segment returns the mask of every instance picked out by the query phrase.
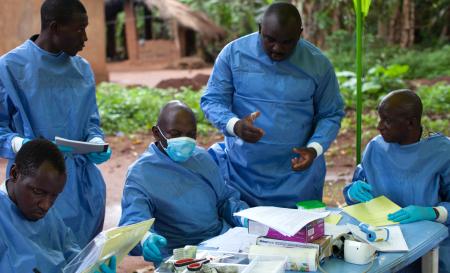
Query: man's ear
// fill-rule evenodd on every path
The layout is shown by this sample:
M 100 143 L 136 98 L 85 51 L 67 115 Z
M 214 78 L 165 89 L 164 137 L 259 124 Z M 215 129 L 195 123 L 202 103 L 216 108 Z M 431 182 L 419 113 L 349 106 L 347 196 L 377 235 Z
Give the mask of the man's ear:
M 153 126 L 151 130 L 152 130 L 153 138 L 154 136 L 155 142 L 161 141 L 160 140 L 160 138 L 159 131 L 156 126 Z
M 51 21 L 48 27 L 48 29 L 49 29 L 51 33 L 57 33 L 59 28 L 59 26 L 57 22 L 55 21 Z
M 412 118 L 408 118 L 407 123 L 408 123 L 408 127 L 412 129 L 414 129 L 420 127 L 421 127 L 420 121 L 415 117 L 410 117 Z
M 13 182 L 15 182 L 16 181 L 18 177 L 17 166 L 16 164 L 13 164 L 10 170 L 10 171 L 9 175 Z

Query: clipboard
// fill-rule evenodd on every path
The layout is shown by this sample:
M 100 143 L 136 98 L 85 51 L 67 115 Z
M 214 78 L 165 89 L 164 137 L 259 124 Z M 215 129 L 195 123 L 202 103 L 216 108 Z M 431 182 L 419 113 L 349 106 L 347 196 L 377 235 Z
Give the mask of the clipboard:
M 155 219 L 153 218 L 148 220 L 126 226 L 116 227 L 104 231 L 99 234 L 71 261 L 63 268 L 63 273 L 91 273 L 98 269 L 101 264 L 109 260 L 112 256 L 116 256 L 118 265 L 122 260 L 143 238 L 150 229 L 153 224 Z
M 72 153 L 77 154 L 86 154 L 94 152 L 105 152 L 109 149 L 109 144 L 107 143 L 95 143 L 80 141 L 71 140 L 56 136 L 55 139 L 55 143 L 58 145 L 65 146 L 73 148 L 73 149 Z

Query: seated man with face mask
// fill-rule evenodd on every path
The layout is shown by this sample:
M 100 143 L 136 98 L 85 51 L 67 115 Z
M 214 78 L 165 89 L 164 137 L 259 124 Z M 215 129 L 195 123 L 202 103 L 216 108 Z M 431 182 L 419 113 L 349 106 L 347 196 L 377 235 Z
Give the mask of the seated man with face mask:
M 422 103 L 418 95 L 409 90 L 395 90 L 384 97 L 378 106 L 379 122 L 377 128 L 381 133 L 367 144 L 361 164 L 357 168 L 353 178 L 353 182 L 344 188 L 344 195 L 348 204 L 366 202 L 377 196 L 384 195 L 403 208 L 387 216 L 389 220 L 405 224 L 423 220 L 438 221 L 450 227 L 450 219 L 449 215 L 450 205 L 450 139 L 442 134 L 433 134 L 425 135 L 421 124 L 422 108 Z M 440 258 L 439 264 L 440 272 L 450 272 L 450 237 L 440 244 L 439 252 Z M 420 263 L 416 262 L 407 268 L 406 272 L 420 272 Z
M 67 178 L 64 158 L 57 146 L 47 140 L 37 139 L 28 142 L 19 150 L 10 171 L 10 177 L 0 187 L 0 272 L 16 273 L 31 272 L 60 273 L 66 264 L 79 253 L 80 248 L 76 242 L 73 232 L 67 227 L 56 211 L 52 207 L 59 194 L 63 191 Z M 100 267 L 102 273 L 112 273 L 116 271 L 115 258 L 111 258 L 110 267 L 103 263 Z
M 151 129 L 155 140 L 138 160 L 131 165 L 127 173 L 122 202 L 122 215 L 119 225 L 128 225 L 152 218 L 156 218 L 152 234 L 132 251 L 131 255 L 143 255 L 145 260 L 158 263 L 175 248 L 196 244 L 227 231 L 230 226 L 239 226 L 243 224 L 239 217 L 234 217 L 233 213 L 248 208 L 247 204 L 241 200 L 238 192 L 226 185 L 215 162 L 205 150 L 196 146 L 196 140 L 197 126 L 194 114 L 186 105 L 178 101 L 171 101 L 162 108 L 156 125 Z

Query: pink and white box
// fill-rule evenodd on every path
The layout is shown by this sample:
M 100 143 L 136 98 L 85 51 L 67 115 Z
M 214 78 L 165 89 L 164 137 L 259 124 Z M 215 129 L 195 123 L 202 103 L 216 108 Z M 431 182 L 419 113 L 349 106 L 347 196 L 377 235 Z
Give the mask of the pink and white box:
M 307 243 L 311 242 L 324 236 L 324 220 L 325 219 L 321 218 L 316 220 L 309 223 L 305 226 L 293 236 L 288 236 L 284 235 L 277 231 L 261 223 L 250 220 L 249 223 L 249 233 L 255 234 L 269 238 L 288 241 Z

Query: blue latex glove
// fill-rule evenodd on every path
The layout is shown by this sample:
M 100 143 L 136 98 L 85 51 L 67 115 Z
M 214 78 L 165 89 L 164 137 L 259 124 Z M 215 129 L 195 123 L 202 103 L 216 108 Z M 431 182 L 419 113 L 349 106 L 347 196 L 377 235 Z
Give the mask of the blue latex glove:
M 242 218 L 243 222 L 242 220 L 243 224 L 243 227 L 248 228 L 249 226 L 249 222 L 248 218 Z
M 65 153 L 69 153 L 73 151 L 73 148 L 71 147 L 66 146 L 62 145 L 57 145 L 55 141 L 52 141 L 52 143 L 56 145 L 60 151 L 60 152 Z
M 149 261 L 158 263 L 162 261 L 163 259 L 161 252 L 159 248 L 167 245 L 167 239 L 162 236 L 155 234 L 151 234 L 146 240 L 143 245 L 143 256 L 146 261 Z
M 401 209 L 394 213 L 390 214 L 388 214 L 388 220 L 395 222 L 400 222 L 398 223 L 403 224 L 424 220 L 430 220 L 432 221 L 436 219 L 436 214 L 433 208 L 431 207 L 424 207 L 411 205 L 405 208 Z
M 105 162 L 110 159 L 111 155 L 112 155 L 112 151 L 110 147 L 107 148 L 109 149 L 105 152 L 95 153 L 88 153 L 87 156 L 89 160 L 95 164 L 100 164 Z
M 24 138 L 22 142 L 22 146 L 23 145 L 30 141 L 32 139 L 26 138 Z
M 361 202 L 365 202 L 369 201 L 374 198 L 371 192 L 372 190 L 372 186 L 367 183 L 363 181 L 358 180 L 358 181 L 353 182 L 352 186 L 349 188 L 348 192 L 347 192 L 350 199 L 356 201 Z
M 112 256 L 109 261 L 109 266 L 104 263 L 103 262 L 100 266 L 100 271 L 96 270 L 95 273 L 116 273 L 116 256 Z

